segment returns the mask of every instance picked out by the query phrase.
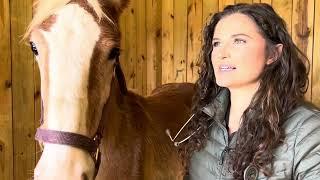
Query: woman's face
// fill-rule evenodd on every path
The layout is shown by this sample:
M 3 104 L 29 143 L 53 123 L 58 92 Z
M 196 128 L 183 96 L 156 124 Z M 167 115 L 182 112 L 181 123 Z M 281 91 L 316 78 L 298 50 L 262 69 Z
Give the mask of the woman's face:
M 236 13 L 227 16 L 221 19 L 216 26 L 213 37 L 213 48 L 211 57 L 216 79 L 216 83 L 221 87 L 226 87 L 230 89 L 239 88 L 246 88 L 250 87 L 255 88 L 259 86 L 259 82 L 260 76 L 266 64 L 271 63 L 271 59 L 267 59 L 265 50 L 266 48 L 266 41 L 260 33 L 258 28 L 254 21 L 244 14 Z

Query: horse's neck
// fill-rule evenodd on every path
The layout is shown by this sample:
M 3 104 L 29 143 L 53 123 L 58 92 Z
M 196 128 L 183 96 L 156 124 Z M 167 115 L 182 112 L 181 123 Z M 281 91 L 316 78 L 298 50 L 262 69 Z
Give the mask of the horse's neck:
M 101 172 L 100 176 L 105 179 L 118 179 L 119 177 L 123 177 L 123 179 L 130 177 L 131 178 L 132 172 L 141 172 L 142 168 L 141 164 L 144 152 L 143 151 L 145 143 L 144 142 L 144 120 L 145 119 L 133 116 L 143 114 L 135 110 L 139 109 L 141 108 L 131 104 L 139 100 L 129 91 L 127 95 L 121 94 L 116 81 L 114 81 L 110 90 L 110 94 L 108 102 L 104 109 L 102 119 L 104 126 L 104 131 L 101 145 L 102 155 L 102 159 L 108 160 L 101 162 L 101 169 L 105 169 Z
M 107 103 L 103 111 L 102 120 L 104 124 L 106 130 L 113 131 L 111 132 L 106 132 L 108 136 L 116 136 L 114 138 L 120 138 L 124 133 L 128 134 L 133 133 L 141 133 L 139 132 L 131 132 L 134 131 L 139 131 L 140 128 L 136 129 L 139 123 L 143 124 L 144 118 L 133 117 L 138 114 L 139 116 L 143 115 L 143 109 L 140 105 L 140 102 L 143 98 L 128 91 L 127 94 L 123 94 L 120 90 L 117 80 L 113 80 L 111 86 L 109 98 Z
M 121 126 L 122 121 L 118 120 L 123 116 L 123 108 L 125 100 L 125 95 L 121 93 L 118 83 L 116 79 L 113 79 L 111 85 L 109 97 L 107 103 L 103 109 L 102 120 L 105 126 L 107 126 L 107 127 L 112 125 L 115 129 Z

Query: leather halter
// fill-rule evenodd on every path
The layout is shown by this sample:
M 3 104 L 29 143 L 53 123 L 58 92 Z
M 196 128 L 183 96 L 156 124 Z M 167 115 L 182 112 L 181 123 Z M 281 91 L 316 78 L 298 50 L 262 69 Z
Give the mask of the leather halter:
M 67 145 L 71 146 L 87 151 L 93 159 L 95 166 L 95 173 L 94 178 L 97 175 L 101 161 L 101 152 L 99 146 L 101 142 L 104 127 L 104 123 L 100 121 L 97 130 L 93 138 L 88 137 L 80 134 L 70 132 L 58 131 L 54 130 L 37 128 L 36 134 L 35 135 L 35 139 L 40 142 L 44 142 L 48 143 L 57 144 Z M 120 90 L 122 94 L 127 94 L 127 88 L 123 72 L 122 73 L 121 67 L 119 61 L 119 57 L 120 53 L 118 51 L 115 57 L 116 61 L 114 65 L 114 71 L 119 84 Z M 44 120 L 43 113 L 43 105 L 41 100 L 41 111 L 40 124 L 42 125 Z

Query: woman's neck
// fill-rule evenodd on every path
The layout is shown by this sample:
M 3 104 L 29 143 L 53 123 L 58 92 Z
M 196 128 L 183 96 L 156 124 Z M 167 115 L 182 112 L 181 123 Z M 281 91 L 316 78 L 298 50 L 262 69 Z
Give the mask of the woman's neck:
M 231 101 L 229 117 L 229 126 L 228 124 L 229 130 L 229 134 L 230 134 L 238 130 L 241 122 L 241 118 L 244 112 L 248 107 L 250 104 L 252 99 L 258 88 L 258 86 L 251 86 L 253 87 L 239 88 L 233 88 L 235 89 L 230 88 L 230 101 Z

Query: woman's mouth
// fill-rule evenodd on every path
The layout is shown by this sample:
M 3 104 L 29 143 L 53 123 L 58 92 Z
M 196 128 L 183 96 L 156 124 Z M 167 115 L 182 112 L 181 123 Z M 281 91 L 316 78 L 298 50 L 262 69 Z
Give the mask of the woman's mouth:
M 220 71 L 224 71 L 224 72 L 228 71 L 232 71 L 236 69 L 237 68 L 231 65 L 220 65 L 219 68 Z

